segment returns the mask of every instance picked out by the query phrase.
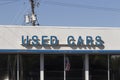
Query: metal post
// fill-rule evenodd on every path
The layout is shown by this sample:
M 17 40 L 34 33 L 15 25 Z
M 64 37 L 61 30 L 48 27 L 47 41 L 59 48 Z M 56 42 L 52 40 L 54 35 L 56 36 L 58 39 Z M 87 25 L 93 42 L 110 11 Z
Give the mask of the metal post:
M 108 53 L 108 80 L 110 80 L 110 57 Z
M 66 75 L 65 64 L 65 53 L 64 55 L 64 80 L 66 80 Z
M 89 80 L 89 55 L 87 54 L 85 54 L 85 80 Z
M 7 68 L 8 75 L 8 79 L 10 79 L 9 71 L 10 67 L 10 62 L 11 64 L 10 59 L 10 55 L 8 55 L 8 59 Z
M 19 54 L 17 54 L 17 80 L 19 80 Z
M 44 54 L 40 54 L 40 80 L 44 80 Z

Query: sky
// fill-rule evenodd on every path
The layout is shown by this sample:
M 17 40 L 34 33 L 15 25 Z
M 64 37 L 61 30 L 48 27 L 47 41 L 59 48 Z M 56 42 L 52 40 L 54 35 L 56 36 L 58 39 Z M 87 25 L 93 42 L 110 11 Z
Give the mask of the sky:
M 39 1 L 40 4 L 39 7 L 36 7 L 35 11 L 38 18 L 38 23 L 39 21 L 40 26 L 62 26 L 79 27 L 120 27 L 120 0 L 37 0 L 35 1 Z M 0 0 L 0 25 L 25 25 L 24 18 L 25 15 L 29 13 L 31 13 L 30 5 L 29 0 Z

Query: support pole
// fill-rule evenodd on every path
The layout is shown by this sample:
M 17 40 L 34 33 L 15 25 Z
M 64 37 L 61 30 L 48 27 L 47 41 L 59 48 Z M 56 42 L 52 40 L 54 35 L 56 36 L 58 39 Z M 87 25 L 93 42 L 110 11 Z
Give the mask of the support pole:
M 65 64 L 65 53 L 64 55 L 64 80 L 66 80 L 66 75 Z
M 108 80 L 110 80 L 110 57 L 108 53 Z
M 8 76 L 8 79 L 10 79 L 9 71 L 11 62 L 10 59 L 10 55 L 8 55 L 8 61 L 7 66 L 7 70 L 8 74 L 7 72 Z
M 85 80 L 89 80 L 89 55 L 87 54 L 85 54 Z
M 19 80 L 19 54 L 17 54 L 17 80 Z
M 44 80 L 44 54 L 40 54 L 40 80 Z

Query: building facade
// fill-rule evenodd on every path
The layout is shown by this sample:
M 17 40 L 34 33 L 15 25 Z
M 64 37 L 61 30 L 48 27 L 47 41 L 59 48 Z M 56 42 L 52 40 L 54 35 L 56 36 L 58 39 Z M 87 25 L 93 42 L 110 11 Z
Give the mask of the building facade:
M 43 26 L 37 27 L 29 26 L 2 26 L 1 24 L 0 29 L 0 80 L 120 80 L 120 32 L 120 28 L 102 27 L 101 28 L 95 27 L 61 27 Z

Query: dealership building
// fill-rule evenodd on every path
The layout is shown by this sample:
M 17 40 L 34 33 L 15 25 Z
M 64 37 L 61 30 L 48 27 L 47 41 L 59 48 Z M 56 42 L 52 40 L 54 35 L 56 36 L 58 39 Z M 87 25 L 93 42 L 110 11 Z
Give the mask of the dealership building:
M 0 80 L 120 80 L 120 28 L 118 27 L 73 27 L 51 26 L 9 26 L 1 25 L 0 28 Z

